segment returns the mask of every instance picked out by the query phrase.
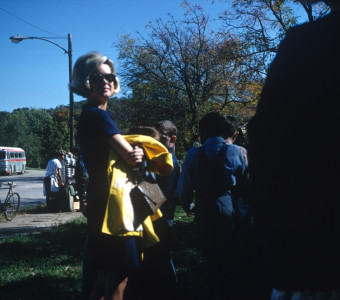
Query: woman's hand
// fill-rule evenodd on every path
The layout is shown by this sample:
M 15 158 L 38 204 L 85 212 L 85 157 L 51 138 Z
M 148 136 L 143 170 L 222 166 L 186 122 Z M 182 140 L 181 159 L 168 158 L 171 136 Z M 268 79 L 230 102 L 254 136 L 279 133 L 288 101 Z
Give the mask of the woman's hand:
M 141 148 L 142 147 L 134 146 L 132 150 L 128 153 L 128 157 L 127 158 L 129 162 L 129 164 L 134 165 L 136 165 L 142 162 L 143 161 L 144 153 L 143 149 Z
M 143 161 L 144 153 L 143 149 L 140 147 L 135 145 L 135 146 L 130 145 L 124 138 L 123 136 L 119 134 L 115 134 L 115 135 L 109 137 L 108 140 L 109 145 L 123 158 L 126 163 L 132 166 L 135 166 Z

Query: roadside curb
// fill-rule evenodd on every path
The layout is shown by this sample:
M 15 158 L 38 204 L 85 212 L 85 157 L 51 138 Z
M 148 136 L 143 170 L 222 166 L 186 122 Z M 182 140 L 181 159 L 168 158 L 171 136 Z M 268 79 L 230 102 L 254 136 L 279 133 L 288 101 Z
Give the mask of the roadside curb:
M 82 216 L 82 212 L 73 212 L 69 213 L 57 213 L 29 214 L 17 215 L 11 222 L 1 219 L 0 220 L 0 240 L 10 236 L 17 235 L 17 234 L 24 235 L 45 231 L 50 229 L 55 226 L 69 222 Z

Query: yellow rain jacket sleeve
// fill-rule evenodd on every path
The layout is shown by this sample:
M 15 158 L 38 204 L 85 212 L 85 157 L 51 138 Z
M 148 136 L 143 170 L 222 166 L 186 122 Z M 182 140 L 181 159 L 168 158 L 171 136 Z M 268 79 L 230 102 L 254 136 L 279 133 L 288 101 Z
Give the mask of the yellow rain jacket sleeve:
M 130 192 L 134 185 L 129 179 L 127 175 L 130 167 L 125 163 L 115 151 L 111 150 L 109 156 L 108 167 L 109 195 L 102 227 L 102 232 L 110 235 L 123 236 L 139 236 L 143 238 L 143 243 L 144 247 L 148 247 L 160 241 L 159 240 L 153 229 L 152 221 L 162 217 L 160 209 L 152 216 L 147 217 L 142 224 L 136 224 L 134 220 L 134 212 L 130 197 Z M 164 176 L 170 173 L 173 168 L 172 156 L 164 145 L 151 137 L 140 135 L 127 135 L 123 137 L 132 145 L 137 145 L 143 148 L 146 156 L 150 162 L 148 171 Z

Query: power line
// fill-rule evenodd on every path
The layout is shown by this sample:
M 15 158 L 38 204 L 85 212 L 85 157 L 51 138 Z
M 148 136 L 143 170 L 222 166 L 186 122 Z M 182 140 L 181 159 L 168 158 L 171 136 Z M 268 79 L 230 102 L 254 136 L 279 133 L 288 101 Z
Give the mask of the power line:
M 56 34 L 43 29 L 17 16 L 3 8 L 0 7 L 0 11 L 1 10 L 10 15 L 27 24 L 40 30 L 53 35 L 56 37 L 65 39 L 64 38 L 66 37 L 61 36 Z

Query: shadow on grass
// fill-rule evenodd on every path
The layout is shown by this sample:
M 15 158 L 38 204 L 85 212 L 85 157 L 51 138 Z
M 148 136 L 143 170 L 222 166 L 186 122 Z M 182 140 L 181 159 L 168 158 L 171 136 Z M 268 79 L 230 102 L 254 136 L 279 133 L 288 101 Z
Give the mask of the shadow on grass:
M 57 276 L 29 275 L 21 280 L 13 281 L 7 284 L 1 284 L 0 299 L 12 299 L 31 300 L 48 299 L 53 300 L 62 299 L 69 300 L 76 299 L 80 299 L 79 293 L 80 287 L 80 281 L 78 276 L 67 276 L 63 277 Z
M 12 300 L 51 299 L 63 299 L 68 300 L 79 299 L 81 288 L 81 260 L 86 231 L 86 222 L 84 218 L 55 227 L 48 231 L 32 235 L 11 237 L 0 243 L 0 299 Z M 175 238 L 173 257 L 178 277 L 179 293 L 180 297 L 173 300 L 188 299 L 201 300 L 206 299 L 208 276 L 206 260 L 200 248 L 196 229 L 192 219 L 180 216 L 175 222 L 173 229 Z M 44 207 L 37 209 L 31 213 L 43 213 Z
M 10 238 L 0 244 L 0 263 L 1 267 L 0 278 L 0 299 L 79 299 L 81 284 L 81 260 L 85 234 L 85 223 L 79 220 L 59 226 L 47 232 L 43 232 L 35 235 L 21 236 Z
M 173 258 L 176 269 L 178 279 L 179 291 L 182 299 L 191 300 L 191 299 L 200 300 L 207 299 L 208 287 L 207 288 L 208 278 L 208 265 L 202 250 L 201 249 L 195 224 L 191 221 L 184 220 L 184 222 L 174 222 L 173 232 L 175 237 L 175 242 L 173 254 Z

